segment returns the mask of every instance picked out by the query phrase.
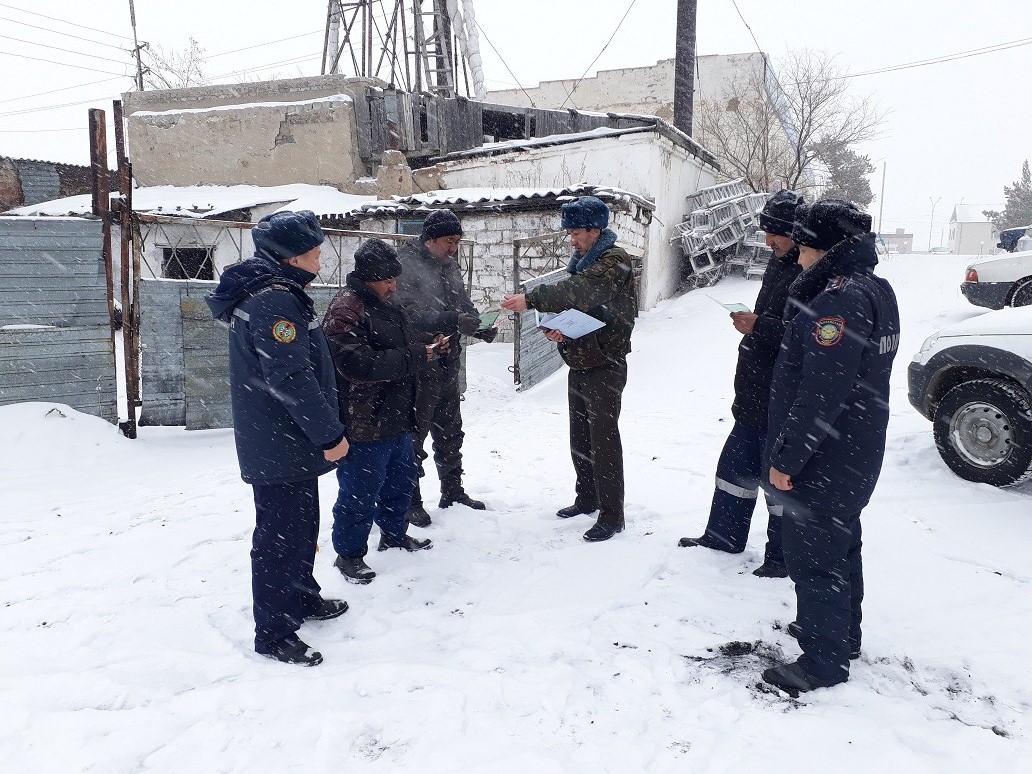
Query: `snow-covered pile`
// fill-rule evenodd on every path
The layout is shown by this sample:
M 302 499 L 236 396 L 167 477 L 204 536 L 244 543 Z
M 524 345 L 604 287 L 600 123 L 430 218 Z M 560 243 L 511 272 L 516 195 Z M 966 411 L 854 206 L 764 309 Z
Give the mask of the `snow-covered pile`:
M 0 767 L 5 772 L 430 772 L 751 772 L 783 768 L 801 772 L 1030 772 L 1032 584 L 1032 488 L 1004 491 L 959 480 L 937 458 L 928 424 L 906 402 L 906 364 L 927 333 L 979 312 L 958 295 L 965 257 L 898 256 L 880 267 L 900 295 L 905 331 L 894 377 L 889 449 L 881 485 L 864 517 L 867 591 L 863 655 L 847 684 L 792 700 L 756 689 L 764 664 L 799 652 L 783 629 L 795 610 L 790 582 L 751 576 L 761 559 L 764 519 L 757 517 L 750 548 L 739 556 L 676 547 L 678 537 L 702 532 L 719 450 L 731 425 L 731 382 L 738 339 L 725 314 L 701 290 L 664 303 L 638 320 L 622 422 L 627 468 L 628 531 L 604 544 L 588 545 L 579 538 L 589 519 L 557 520 L 553 511 L 572 502 L 564 375 L 520 395 L 511 388 L 511 345 L 476 345 L 469 353 L 470 386 L 465 403 L 467 489 L 490 504 L 486 514 L 459 507 L 432 513 L 434 550 L 411 555 L 396 550 L 367 557 L 380 576 L 367 587 L 349 586 L 333 569 L 328 527 L 336 480 L 322 479 L 324 524 L 316 572 L 327 596 L 344 596 L 353 608 L 341 619 L 305 626 L 300 634 L 326 657 L 315 670 L 281 665 L 251 653 L 249 538 L 254 513 L 249 489 L 239 481 L 230 432 L 146 428 L 131 442 L 100 420 L 42 403 L 0 407 L 3 506 L 0 510 Z M 731 278 L 705 291 L 723 301 L 752 302 L 759 283 Z M 431 502 L 432 472 L 423 486 Z

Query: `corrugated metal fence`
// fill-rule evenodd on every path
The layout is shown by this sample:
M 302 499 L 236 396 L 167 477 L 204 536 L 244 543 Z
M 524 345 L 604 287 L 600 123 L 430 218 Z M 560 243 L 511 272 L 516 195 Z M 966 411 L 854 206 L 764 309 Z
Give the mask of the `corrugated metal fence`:
M 96 220 L 60 219 L 0 218 L 0 405 L 28 401 L 55 401 L 115 423 L 118 418 L 115 362 L 102 249 L 102 223 Z

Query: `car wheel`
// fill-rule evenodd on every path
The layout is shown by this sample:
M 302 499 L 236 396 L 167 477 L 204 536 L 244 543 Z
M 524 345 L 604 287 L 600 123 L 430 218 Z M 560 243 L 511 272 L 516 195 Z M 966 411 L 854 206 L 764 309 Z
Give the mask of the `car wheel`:
M 1018 284 L 1012 294 L 1010 305 L 1013 307 L 1018 307 L 1032 305 L 1032 280 L 1024 280 Z
M 1023 390 L 1012 383 L 998 379 L 979 379 L 957 385 L 947 392 L 937 406 L 933 421 L 933 430 L 936 446 L 944 462 L 959 476 L 967 480 L 1001 486 L 1016 484 L 1032 476 L 1032 398 Z

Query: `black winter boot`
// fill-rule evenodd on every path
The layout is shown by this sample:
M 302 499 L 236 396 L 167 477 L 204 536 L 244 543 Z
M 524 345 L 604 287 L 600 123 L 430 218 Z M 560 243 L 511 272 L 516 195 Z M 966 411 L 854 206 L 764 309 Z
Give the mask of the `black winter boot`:
M 310 651 L 310 647 L 294 634 L 289 636 L 270 646 L 264 646 L 260 649 L 256 648 L 256 652 L 264 656 L 289 664 L 294 664 L 308 666 L 315 666 L 323 662 L 323 658 L 320 652 Z
M 622 518 L 617 522 L 604 521 L 600 517 L 594 526 L 585 532 L 583 536 L 584 540 L 591 542 L 599 542 L 608 540 L 618 533 L 623 531 L 625 527 L 625 523 Z
M 438 506 L 443 509 L 455 504 L 463 505 L 474 510 L 486 510 L 486 503 L 472 498 L 462 490 L 461 492 L 445 495 L 443 493 Z
M 788 571 L 785 566 L 766 561 L 751 572 L 754 576 L 766 578 L 784 578 L 788 577 Z
M 559 509 L 555 514 L 560 518 L 570 518 L 579 515 L 587 515 L 593 513 L 598 510 L 596 505 L 586 505 L 576 502 L 572 505 Z
M 420 539 L 407 535 L 402 538 L 400 542 L 389 539 L 386 535 L 382 534 L 381 535 L 377 550 L 380 551 L 385 551 L 392 548 L 402 548 L 407 551 L 412 552 L 430 549 L 433 542 L 429 539 Z
M 365 564 L 363 556 L 357 556 L 347 557 L 339 555 L 333 564 L 340 572 L 348 582 L 365 585 L 369 583 L 376 577 L 376 573 Z
M 432 522 L 431 518 L 421 503 L 418 504 L 414 503 L 407 512 L 406 517 L 409 524 L 423 528 L 430 526 Z
M 333 599 L 322 599 L 319 607 L 313 612 L 305 616 L 305 620 L 329 620 L 343 615 L 348 609 L 348 605 L 346 601 Z
M 678 545 L 681 547 L 701 547 L 718 550 L 721 550 L 716 542 L 706 534 L 697 538 L 685 537 L 680 538 Z
M 821 680 L 807 673 L 797 661 L 768 668 L 761 673 L 763 681 L 782 689 L 795 698 L 799 693 L 809 691 L 818 688 L 830 687 L 845 681 L 847 677 L 835 680 Z

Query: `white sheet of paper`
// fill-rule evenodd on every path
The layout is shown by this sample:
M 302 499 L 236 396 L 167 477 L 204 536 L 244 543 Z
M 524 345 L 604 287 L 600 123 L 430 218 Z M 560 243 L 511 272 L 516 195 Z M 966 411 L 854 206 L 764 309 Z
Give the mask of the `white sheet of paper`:
M 578 310 L 572 309 L 557 313 L 550 313 L 542 314 L 535 309 L 536 326 L 551 330 L 559 330 L 568 338 L 575 339 L 604 327 L 605 323 Z
M 751 309 L 747 305 L 737 302 L 726 303 L 708 295 L 706 296 L 724 308 L 730 313 L 751 312 Z

